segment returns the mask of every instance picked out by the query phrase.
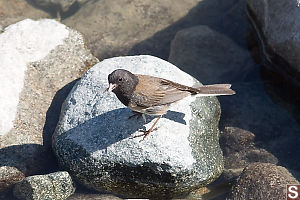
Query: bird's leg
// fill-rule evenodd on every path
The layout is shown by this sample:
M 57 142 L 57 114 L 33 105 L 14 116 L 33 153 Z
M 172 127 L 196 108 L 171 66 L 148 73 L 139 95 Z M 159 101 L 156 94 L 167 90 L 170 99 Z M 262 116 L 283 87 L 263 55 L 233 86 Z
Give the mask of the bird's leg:
M 162 116 L 161 114 L 160 116 L 158 116 L 156 120 L 152 126 L 149 130 L 144 130 L 140 129 L 139 132 L 143 132 L 143 134 L 137 135 L 132 138 L 134 138 L 144 136 L 142 140 L 141 141 L 145 139 L 145 137 L 149 135 L 152 131 L 157 130 L 157 128 L 154 128 L 157 123 Z
M 145 123 L 146 121 L 146 119 L 145 114 L 133 111 L 134 114 L 128 117 L 128 119 L 130 119 L 134 117 L 141 118 L 139 117 L 143 117 Z
M 133 114 L 134 115 L 129 116 L 128 119 L 134 118 L 135 117 L 139 117 L 137 118 L 141 117 L 142 113 L 137 112 L 133 111 L 132 110 Z

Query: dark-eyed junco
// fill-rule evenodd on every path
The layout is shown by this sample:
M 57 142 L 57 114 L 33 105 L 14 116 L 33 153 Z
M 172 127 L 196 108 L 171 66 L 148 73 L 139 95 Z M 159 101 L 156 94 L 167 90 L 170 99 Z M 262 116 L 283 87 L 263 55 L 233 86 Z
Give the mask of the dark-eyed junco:
M 124 105 L 128 107 L 135 112 L 149 115 L 158 116 L 157 119 L 149 130 L 138 130 L 144 133 L 134 137 L 144 136 L 143 139 L 152 131 L 154 130 L 154 127 L 163 114 L 167 112 L 170 104 L 180 100 L 190 95 L 210 96 L 227 95 L 232 95 L 236 93 L 230 88 L 232 84 L 218 84 L 201 86 L 196 88 L 182 85 L 168 80 L 156 77 L 146 75 L 134 74 L 126 70 L 122 69 L 117 69 L 108 75 L 109 88 L 108 86 L 107 91 L 115 93 L 117 97 Z

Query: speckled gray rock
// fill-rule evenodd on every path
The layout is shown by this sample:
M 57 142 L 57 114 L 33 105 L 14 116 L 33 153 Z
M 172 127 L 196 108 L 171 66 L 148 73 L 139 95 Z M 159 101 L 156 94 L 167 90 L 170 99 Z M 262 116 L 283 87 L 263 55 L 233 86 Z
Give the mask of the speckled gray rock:
M 17 168 L 9 166 L 0 166 L 0 192 L 1 192 L 8 189 L 9 188 L 14 184 L 24 179 L 24 174 L 17 169 Z M 1 200 L 1 196 L 0 198 Z
M 289 172 L 286 168 L 272 164 L 266 163 L 262 163 L 256 162 L 258 163 L 253 163 L 247 166 L 233 187 L 233 189 L 230 194 L 227 200 L 236 200 L 253 199 L 257 200 L 274 199 L 285 199 L 286 195 L 286 184 L 300 184 Z
M 24 180 L 16 184 L 14 188 L 14 194 L 18 199 L 35 200 L 42 199 L 61 200 L 66 199 L 75 192 L 75 185 L 71 177 L 68 172 L 63 171 L 61 172 L 57 172 L 45 175 L 38 175 L 26 177 Z
M 259 0 L 247 0 L 247 3 L 250 10 L 250 15 L 257 26 L 260 30 L 266 47 L 265 49 L 267 54 L 272 54 L 267 58 L 272 59 L 273 55 L 278 55 L 285 60 L 289 64 L 283 63 L 278 63 L 282 65 L 280 65 L 278 70 L 284 74 L 288 74 L 291 78 L 300 82 L 300 59 L 299 55 L 300 49 L 300 42 L 299 44 L 300 37 L 299 33 L 300 29 L 300 20 L 299 5 L 298 0 L 293 1 L 289 0 L 283 0 L 279 1 L 275 0 L 267 0 L 263 1 Z
M 196 80 L 173 65 L 167 62 L 152 56 L 133 56 L 131 57 L 118 57 L 105 60 L 96 65 L 88 71 L 74 87 L 66 100 L 62 109 L 60 120 L 53 137 L 53 148 L 60 163 L 66 170 L 70 171 L 79 182 L 88 187 L 101 191 L 107 191 L 123 195 L 127 197 L 166 197 L 175 196 L 205 185 L 211 182 L 219 176 L 223 169 L 223 159 L 218 140 L 219 135 L 218 124 L 220 113 L 220 107 L 216 97 L 188 97 L 172 105 L 169 111 L 158 123 L 158 129 L 140 142 L 140 138 L 130 138 L 139 134 L 138 129 L 149 128 L 156 119 L 148 116 L 146 123 L 141 119 L 127 119 L 133 114 L 116 97 L 113 93 L 109 94 L 104 91 L 108 86 L 107 77 L 114 69 L 124 68 L 135 73 L 153 75 L 169 79 L 185 85 L 200 85 Z
M 192 74 L 204 84 L 209 84 L 227 82 L 231 83 L 244 80 L 252 69 L 254 64 L 249 53 L 244 49 L 240 47 L 232 40 L 225 35 L 217 32 L 205 25 L 201 25 L 182 30 L 178 32 L 173 40 L 172 40 L 170 53 L 168 61 L 182 69 L 186 72 Z

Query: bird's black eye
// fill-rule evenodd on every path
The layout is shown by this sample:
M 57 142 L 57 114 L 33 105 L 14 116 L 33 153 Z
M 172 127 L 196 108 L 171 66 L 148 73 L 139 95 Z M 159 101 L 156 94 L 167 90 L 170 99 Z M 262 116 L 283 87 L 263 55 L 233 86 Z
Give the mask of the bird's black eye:
M 120 83 L 122 80 L 123 82 L 123 78 L 119 78 Z

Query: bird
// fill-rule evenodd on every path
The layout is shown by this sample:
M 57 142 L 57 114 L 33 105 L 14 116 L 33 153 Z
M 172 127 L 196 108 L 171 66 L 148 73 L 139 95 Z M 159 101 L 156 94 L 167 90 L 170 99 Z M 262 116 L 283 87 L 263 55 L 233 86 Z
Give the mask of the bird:
M 186 97 L 191 95 L 208 96 L 231 95 L 235 94 L 235 91 L 231 89 L 231 84 L 221 84 L 205 85 L 198 87 L 193 87 L 187 86 L 165 79 L 148 75 L 134 74 L 127 70 L 123 69 L 116 69 L 108 75 L 108 81 L 109 85 L 106 91 L 114 93 L 121 102 L 135 113 L 133 116 L 138 114 L 144 116 L 144 114 L 152 116 L 157 116 L 156 120 L 153 124 L 150 129 L 146 130 L 141 129 L 138 131 L 144 133 L 133 137 L 143 137 L 142 141 L 153 131 L 158 130 L 154 127 L 162 116 L 167 113 L 170 105 Z

